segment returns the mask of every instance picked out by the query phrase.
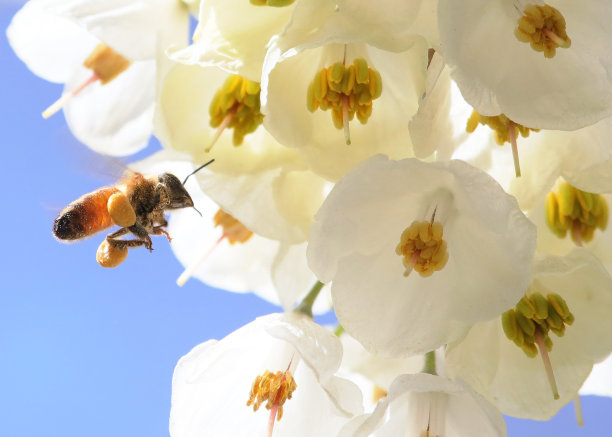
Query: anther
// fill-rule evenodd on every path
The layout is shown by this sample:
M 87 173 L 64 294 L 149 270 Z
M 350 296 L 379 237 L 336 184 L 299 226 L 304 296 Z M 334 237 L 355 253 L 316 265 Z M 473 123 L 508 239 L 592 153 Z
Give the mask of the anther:
M 289 6 L 295 2 L 295 0 L 250 0 L 250 3 L 255 6 L 261 6 L 282 7 Z
M 267 370 L 262 375 L 258 375 L 253 383 L 246 406 L 253 406 L 253 410 L 257 411 L 262 403 L 266 402 L 265 408 L 270 410 L 270 418 L 268 430 L 268 435 L 271 436 L 275 420 L 280 421 L 283 415 L 283 407 L 285 402 L 292 398 L 292 394 L 296 390 L 297 386 L 291 372 L 289 369 L 273 373 Z
M 488 125 L 494 132 L 494 139 L 498 145 L 502 145 L 506 142 L 511 143 L 516 177 L 521 176 L 518 152 L 517 141 L 518 136 L 528 137 L 531 130 L 538 133 L 539 129 L 528 128 L 513 121 L 503 114 L 496 116 L 483 116 L 474 110 L 467 122 L 466 127 L 466 132 L 473 133 L 479 124 Z
M 552 191 L 548 193 L 546 200 L 546 223 L 551 231 L 560 238 L 565 238 L 568 232 L 576 245 L 582 246 L 584 242 L 591 242 L 596 229 L 603 231 L 607 228 L 608 218 L 608 208 L 606 200 L 602 195 L 586 192 L 578 189 L 564 181 L 560 181 L 556 193 Z
M 335 128 L 344 130 L 346 144 L 351 144 L 349 123 L 355 116 L 362 124 L 366 124 L 372 112 L 372 102 L 382 94 L 382 80 L 380 74 L 375 70 L 369 67 L 365 59 L 357 58 L 352 65 L 347 66 L 342 62 L 338 62 L 316 73 L 307 90 L 307 107 L 310 112 L 320 109 L 324 111 L 330 109 Z
M 422 277 L 427 277 L 432 275 L 436 271 L 442 270 L 448 261 L 448 254 L 446 241 L 443 238 L 443 227 L 441 223 L 434 221 L 432 216 L 432 221 L 415 221 L 407 228 L 402 233 L 399 244 L 396 247 L 396 253 L 403 257 L 403 264 L 405 268 L 404 276 L 408 277 L 412 270 L 416 270 Z
M 519 41 L 529 43 L 534 51 L 543 52 L 546 58 L 551 58 L 555 56 L 557 48 L 569 48 L 571 45 L 571 41 L 566 32 L 566 23 L 564 18 L 560 11 L 548 5 L 535 5 L 531 4 L 526 6 L 514 32 L 515 36 Z
M 260 84 L 249 80 L 237 75 L 230 75 L 216 92 L 211 102 L 209 109 L 211 127 L 218 129 L 210 145 L 206 149 L 207 153 L 211 150 L 223 131 L 227 128 L 233 129 L 233 143 L 235 147 L 241 145 L 246 135 L 255 131 L 263 121 L 263 115 L 260 110 Z
M 93 51 L 84 62 L 84 66 L 89 69 L 93 70 L 93 74 L 84 82 L 72 91 L 63 95 L 42 113 L 43 118 L 49 118 L 61 109 L 69 101 L 90 85 L 99 80 L 102 85 L 107 84 L 128 68 L 131 62 L 127 59 L 106 45 L 101 43 Z

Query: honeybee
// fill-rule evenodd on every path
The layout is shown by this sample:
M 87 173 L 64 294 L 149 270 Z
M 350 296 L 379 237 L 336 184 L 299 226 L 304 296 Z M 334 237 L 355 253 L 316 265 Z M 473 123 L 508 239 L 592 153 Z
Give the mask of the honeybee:
M 214 161 L 211 160 L 194 171 L 182 182 L 172 173 L 164 173 L 158 176 L 148 176 L 135 172 L 115 185 L 100 188 L 82 196 L 63 209 L 54 221 L 53 234 L 60 241 L 67 241 L 81 240 L 116 224 L 122 227 L 118 230 L 108 234 L 98 249 L 96 258 L 102 267 L 114 267 L 122 263 L 127 256 L 128 249 L 143 246 L 152 252 L 153 247 L 150 235 L 165 235 L 170 242 L 171 238 L 165 229 L 168 223 L 164 215 L 166 210 L 194 207 L 193 200 L 184 186 L 188 177 Z M 136 237 L 132 239 L 121 239 L 129 233 Z

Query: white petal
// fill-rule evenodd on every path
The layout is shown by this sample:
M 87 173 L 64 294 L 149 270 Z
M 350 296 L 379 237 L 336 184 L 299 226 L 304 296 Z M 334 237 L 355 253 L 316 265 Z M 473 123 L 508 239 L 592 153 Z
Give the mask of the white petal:
M 64 109 L 67 122 L 73 134 L 82 142 L 95 151 L 108 155 L 123 156 L 137 152 L 146 146 L 151 135 L 154 106 L 155 78 L 155 66 L 154 61 L 133 62 L 129 68 L 112 81 L 103 86 L 97 82 L 87 87 L 67 104 Z M 66 85 L 65 92 L 71 91 L 90 77 L 92 72 L 82 67 Z

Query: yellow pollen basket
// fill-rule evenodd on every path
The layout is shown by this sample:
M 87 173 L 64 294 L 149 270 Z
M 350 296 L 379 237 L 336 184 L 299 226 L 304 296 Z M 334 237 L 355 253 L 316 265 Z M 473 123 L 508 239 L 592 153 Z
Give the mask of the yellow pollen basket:
M 478 126 L 480 124 L 489 126 L 494 132 L 494 137 L 497 144 L 502 145 L 506 142 L 511 142 L 510 132 L 511 124 L 514 131 L 514 138 L 517 138 L 519 134 L 523 137 L 528 137 L 531 130 L 532 131 L 537 132 L 540 130 L 526 127 L 514 122 L 503 114 L 496 116 L 483 116 L 474 110 L 467 122 L 466 129 L 468 133 L 473 133 Z
M 539 292 L 524 296 L 514 308 L 502 314 L 502 325 L 505 335 L 517 345 L 529 357 L 534 358 L 538 353 L 536 342 L 536 329 L 540 334 L 548 351 L 552 351 L 553 343 L 548 332 L 552 332 L 561 338 L 564 334 L 566 325 L 571 325 L 574 321 L 574 317 L 563 298 L 557 294 L 551 293 L 545 297 Z
M 366 59 L 358 58 L 349 67 L 340 62 L 335 63 L 331 67 L 325 68 L 316 74 L 307 91 L 307 108 L 311 113 L 318 109 L 325 110 L 331 109 L 333 124 L 338 129 L 344 129 L 345 111 L 348 121 L 352 120 L 355 115 L 362 124 L 366 124 L 372 112 L 372 101 L 378 98 L 382 93 L 382 80 L 380 75 L 376 70 L 369 68 Z
M 224 127 L 233 128 L 233 143 L 236 147 L 242 144 L 245 136 L 250 133 L 254 132 L 263 121 L 263 115 L 260 111 L 260 84 L 249 80 L 237 75 L 230 75 L 216 92 L 209 107 L 210 121 L 210 125 L 214 128 L 220 127 L 223 123 Z
M 529 43 L 534 51 L 542 52 L 546 58 L 554 58 L 557 48 L 569 48 L 571 45 L 571 41 L 566 32 L 566 23 L 564 18 L 560 11 L 548 5 L 527 5 L 523 13 L 524 15 L 519 19 L 517 27 L 514 32 L 517 39 L 522 42 Z
M 403 275 L 407 277 L 414 269 L 423 277 L 429 277 L 436 271 L 442 270 L 448 261 L 448 254 L 446 241 L 443 240 L 443 227 L 441 223 L 437 222 L 421 221 L 423 222 L 414 221 L 410 226 L 403 231 L 400 241 L 396 248 L 396 253 L 403 257 L 403 264 L 406 269 Z
M 252 237 L 253 232 L 248 229 L 239 221 L 229 214 L 220 209 L 219 209 L 213 218 L 215 226 L 221 226 L 223 230 L 223 234 L 230 244 L 240 243 L 244 243 Z
M 295 0 L 250 0 L 250 3 L 255 6 L 261 6 L 282 7 L 289 6 L 295 2 Z
M 608 218 L 608 207 L 605 199 L 602 195 L 586 192 L 578 189 L 563 181 L 559 184 L 557 193 L 552 191 L 548 193 L 546 200 L 546 223 L 550 230 L 560 238 L 565 238 L 569 230 L 573 242 L 580 246 L 585 242 L 591 241 L 597 228 L 603 231 L 607 228 Z
M 131 62 L 105 44 L 100 43 L 87 58 L 83 64 L 86 68 L 93 70 L 97 75 L 101 83 L 102 84 L 106 84 L 115 78 L 129 67 Z
M 252 386 L 247 406 L 253 405 L 253 410 L 257 411 L 262 403 L 267 402 L 265 406 L 268 411 L 275 407 L 278 407 L 276 418 L 277 422 L 281 419 L 283 414 L 283 406 L 286 400 L 291 399 L 293 393 L 296 389 L 297 385 L 290 371 L 279 371 L 275 373 L 266 370 L 263 375 L 258 375 L 255 380 Z

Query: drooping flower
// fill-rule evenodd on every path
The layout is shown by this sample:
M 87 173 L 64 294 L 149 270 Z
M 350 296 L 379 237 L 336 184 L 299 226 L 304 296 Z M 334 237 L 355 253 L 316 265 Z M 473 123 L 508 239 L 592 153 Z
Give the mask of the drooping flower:
M 465 338 L 447 347 L 446 372 L 452 377 L 459 377 L 490 401 L 505 414 L 544 421 L 556 413 L 563 405 L 574 399 L 595 363 L 606 357 L 612 350 L 612 339 L 608 334 L 612 328 L 612 278 L 594 256 L 584 249 L 577 248 L 565 257 L 546 257 L 535 261 L 533 280 L 515 309 L 509 311 L 500 318 L 473 326 Z
M 591 1 L 578 4 L 569 0 L 550 1 L 550 5 L 541 2 L 472 0 L 460 3 L 450 0 L 441 0 L 438 5 L 438 12 L 441 46 L 445 60 L 449 65 L 463 95 L 479 114 L 489 116 L 504 114 L 513 122 L 532 128 L 574 130 L 594 123 L 612 114 L 611 47 L 608 43 L 612 35 L 608 23 L 612 17 L 612 9 L 609 5 Z
M 393 161 L 376 155 L 343 177 L 336 185 L 317 214 L 311 230 L 308 249 L 309 265 L 322 282 L 331 282 L 334 307 L 341 325 L 369 350 L 387 355 L 405 355 L 427 352 L 461 336 L 472 323 L 493 318 L 516 303 L 528 285 L 535 242 L 535 228 L 518 208 L 515 200 L 506 194 L 496 182 L 483 172 L 461 161 L 440 162 L 429 164 L 413 159 Z
M 381 400 L 372 414 L 359 416 L 351 420 L 340 432 L 339 437 L 394 437 L 400 435 L 412 436 L 469 437 L 474 436 L 503 437 L 507 435 L 505 423 L 501 413 L 491 404 L 460 381 L 451 381 L 441 376 L 426 374 L 400 375 L 392 384 L 387 397 Z
M 63 106 L 68 125 L 75 136 L 89 147 L 100 153 L 120 156 L 134 153 L 146 146 L 152 130 L 153 107 L 155 98 L 156 56 L 171 44 L 186 45 L 188 35 L 188 13 L 180 0 L 158 0 L 136 3 L 126 0 L 100 2 L 88 0 L 31 0 L 16 14 L 7 31 L 8 38 L 16 53 L 34 73 L 52 82 L 65 83 L 65 94 L 43 114 L 48 117 Z
M 375 7 L 363 1 L 354 2 L 344 1 L 332 3 L 318 0 L 297 3 L 291 21 L 279 36 L 272 38 L 263 68 L 261 100 L 265 126 L 280 143 L 287 147 L 298 148 L 313 170 L 329 180 L 337 180 L 340 176 L 366 158 L 377 153 L 383 153 L 398 159 L 413 155 L 410 143 L 407 122 L 417 111 L 419 99 L 424 91 L 428 46 L 426 40 L 412 31 L 408 17 L 414 18 L 420 2 L 383 2 Z M 389 33 L 390 29 L 397 29 L 396 33 Z
M 174 372 L 170 421 L 170 434 L 174 437 L 257 435 L 276 436 L 292 436 L 335 435 L 349 418 L 361 412 L 361 396 L 357 386 L 334 375 L 340 364 L 342 350 L 339 340 L 330 332 L 301 313 L 270 314 L 259 318 L 219 341 L 211 340 L 198 346 L 180 360 Z

